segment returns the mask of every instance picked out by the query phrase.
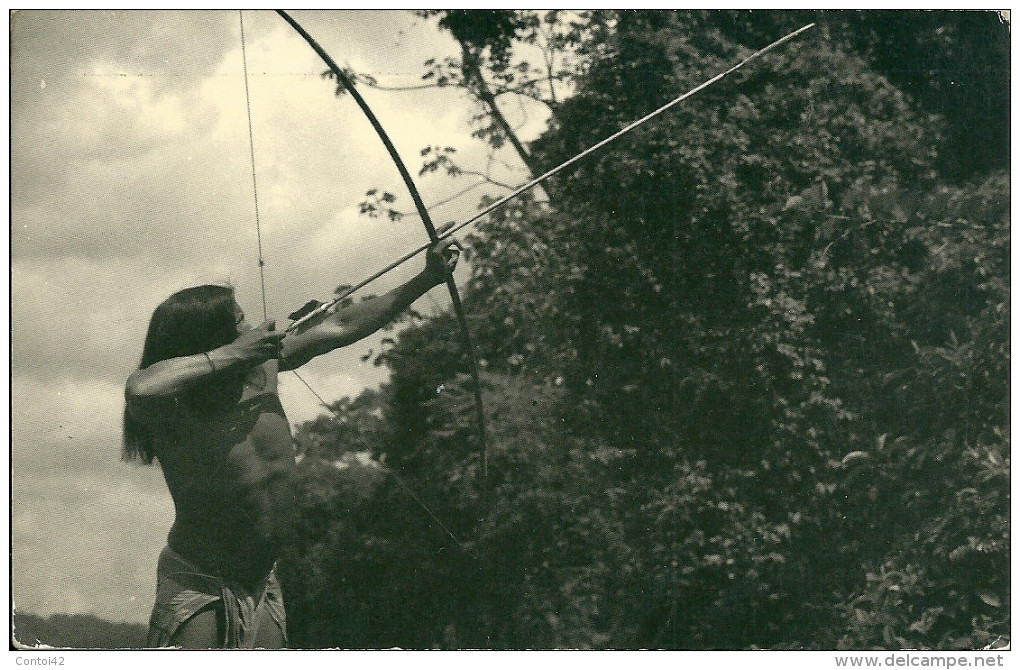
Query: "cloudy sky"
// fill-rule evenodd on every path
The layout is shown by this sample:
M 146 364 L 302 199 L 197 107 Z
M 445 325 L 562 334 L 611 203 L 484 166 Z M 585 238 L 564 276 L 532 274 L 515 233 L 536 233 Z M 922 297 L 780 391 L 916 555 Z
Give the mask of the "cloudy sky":
M 154 307 L 174 290 L 200 283 L 230 281 L 251 321 L 261 320 L 253 191 L 238 12 L 93 12 L 20 12 L 11 23 L 11 292 L 12 339 L 13 593 L 17 609 L 38 614 L 90 612 L 112 620 L 146 622 L 152 602 L 156 558 L 173 518 L 172 505 L 159 471 L 119 461 L 123 383 L 139 359 L 147 321 Z M 320 60 L 284 21 L 270 12 L 245 12 L 244 21 L 269 315 L 279 320 L 310 298 L 327 299 L 335 285 L 357 281 L 425 240 L 419 222 L 411 216 L 398 223 L 358 216 L 357 204 L 369 187 L 380 186 L 400 195 L 399 206 L 412 209 L 391 163 L 352 99 L 334 97 Z M 458 53 L 450 39 L 407 14 L 392 12 L 294 12 L 295 17 L 339 62 L 394 86 L 416 84 L 425 58 Z M 434 143 L 457 146 L 461 162 L 483 161 L 482 149 L 469 140 L 470 104 L 455 91 L 387 93 L 366 90 L 365 95 L 414 172 L 419 148 Z M 383 380 L 382 372 L 358 360 L 373 344 L 369 341 L 312 362 L 303 375 L 327 400 L 354 394 Z M 316 400 L 292 375 L 284 375 L 280 394 L 293 423 L 319 414 Z M 432 211 L 436 221 L 463 220 L 475 210 L 477 191 Z M 438 202 L 468 184 L 441 179 L 421 179 L 425 202 Z M 383 292 L 419 269 L 414 261 L 367 289 Z M 447 303 L 438 288 L 418 306 L 425 311 Z

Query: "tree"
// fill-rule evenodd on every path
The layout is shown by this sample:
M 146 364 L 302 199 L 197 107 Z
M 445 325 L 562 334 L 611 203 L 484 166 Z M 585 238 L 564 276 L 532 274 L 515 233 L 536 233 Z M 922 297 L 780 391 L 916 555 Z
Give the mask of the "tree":
M 526 150 L 535 166 L 555 165 L 810 18 L 822 19 L 812 39 L 778 51 L 598 154 L 558 180 L 554 208 L 526 198 L 487 217 L 469 239 L 473 273 L 465 300 L 484 365 L 491 441 L 489 481 L 479 478 L 454 320 L 444 313 L 403 330 L 379 360 L 394 372 L 385 392 L 336 405 L 376 454 L 436 516 L 429 518 L 381 467 L 359 485 L 356 503 L 317 493 L 302 505 L 331 510 L 295 538 L 294 574 L 320 578 L 334 589 L 321 597 L 303 591 L 296 619 L 319 629 L 314 640 L 364 640 L 366 646 L 661 648 L 974 648 L 1008 638 L 1008 181 L 1004 175 L 965 172 L 999 164 L 989 156 L 943 160 L 959 148 L 963 119 L 981 118 L 983 106 L 945 116 L 935 102 L 942 83 L 922 82 L 930 54 L 969 53 L 967 63 L 997 62 L 1003 42 L 970 33 L 971 16 L 898 14 L 894 29 L 854 13 L 599 12 L 597 29 L 579 31 L 571 97 L 556 100 L 554 125 Z M 490 82 L 534 25 L 515 12 L 484 15 L 480 25 L 452 11 L 441 15 Z M 322 455 L 350 450 L 351 433 L 327 419 L 298 433 Z M 361 621 L 374 616 L 372 629 L 324 628 L 308 612 Z M 895 40 L 913 71 L 898 73 L 880 46 Z M 322 483 L 355 472 L 319 469 Z M 342 581 L 366 573 L 365 589 Z
M 495 163 L 506 163 L 495 156 L 507 144 L 513 149 L 516 157 L 533 177 L 543 172 L 504 110 L 513 102 L 525 118 L 535 113 L 535 108 L 551 115 L 550 123 L 555 125 L 555 114 L 561 98 L 568 94 L 583 66 L 584 51 L 597 41 L 592 36 L 608 31 L 613 20 L 611 13 L 603 12 L 495 10 L 424 10 L 415 13 L 426 20 L 435 19 L 439 28 L 449 32 L 460 47 L 461 58 L 426 59 L 422 85 L 414 87 L 460 87 L 476 102 L 477 110 L 471 120 L 475 127 L 473 136 L 490 148 L 488 166 L 484 169 L 469 168 L 455 160 L 456 146 L 426 146 L 421 151 L 423 161 L 420 176 L 440 172 L 450 177 L 475 176 L 480 180 L 457 195 L 486 184 L 510 191 L 515 185 L 494 177 L 492 168 Z M 362 204 L 362 213 L 399 218 L 405 214 L 394 207 L 397 196 L 372 188 Z M 361 74 L 359 80 L 377 88 L 396 90 L 381 84 L 372 76 Z M 539 65 L 532 64 L 531 57 L 540 59 Z M 546 190 L 553 184 L 545 182 Z

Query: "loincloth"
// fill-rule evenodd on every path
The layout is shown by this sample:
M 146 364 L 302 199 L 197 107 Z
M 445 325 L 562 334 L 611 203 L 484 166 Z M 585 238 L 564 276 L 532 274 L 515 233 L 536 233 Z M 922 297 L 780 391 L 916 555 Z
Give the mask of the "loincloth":
M 157 571 L 157 595 L 150 622 L 146 647 L 170 647 L 175 634 L 183 624 L 205 607 L 219 603 L 226 617 L 224 648 L 252 648 L 261 625 L 278 625 L 286 642 L 286 622 L 282 593 L 274 568 L 254 591 L 235 582 L 215 575 L 207 574 L 168 546 L 160 554 Z

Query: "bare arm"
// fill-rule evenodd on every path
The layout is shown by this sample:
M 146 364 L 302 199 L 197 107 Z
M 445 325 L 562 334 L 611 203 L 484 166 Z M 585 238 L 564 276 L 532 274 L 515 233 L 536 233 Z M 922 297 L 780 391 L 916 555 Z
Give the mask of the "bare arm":
M 370 335 L 389 323 L 431 288 L 445 281 L 446 273 L 452 271 L 456 265 L 459 253 L 459 245 L 455 240 L 449 239 L 439 243 L 428 252 L 425 269 L 409 281 L 383 295 L 328 313 L 312 325 L 286 337 L 283 342 L 283 352 L 280 362 L 280 370 L 295 369 L 313 358 L 338 348 L 350 345 Z
M 248 369 L 278 356 L 284 333 L 274 331 L 274 322 L 268 321 L 257 328 L 253 328 L 243 333 L 233 342 L 208 352 L 159 361 L 143 369 L 134 371 L 128 378 L 125 392 L 128 403 L 143 398 L 165 398 L 187 389 L 218 373 Z
M 297 334 L 289 334 L 284 340 L 283 354 L 280 363 L 281 370 L 295 369 L 317 356 L 354 343 L 370 335 L 389 323 L 406 309 L 416 300 L 436 284 L 421 273 L 404 284 L 383 295 L 347 307 L 326 315 L 318 322 Z

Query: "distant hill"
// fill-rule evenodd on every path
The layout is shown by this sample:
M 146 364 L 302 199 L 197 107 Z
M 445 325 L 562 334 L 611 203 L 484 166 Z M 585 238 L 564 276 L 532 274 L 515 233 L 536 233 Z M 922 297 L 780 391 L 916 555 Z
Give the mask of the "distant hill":
M 90 614 L 55 614 L 47 618 L 21 612 L 14 614 L 12 647 L 16 644 L 31 647 L 42 645 L 60 648 L 83 649 L 111 649 L 140 648 L 144 647 L 147 633 L 147 625 L 118 622 L 112 622 Z

